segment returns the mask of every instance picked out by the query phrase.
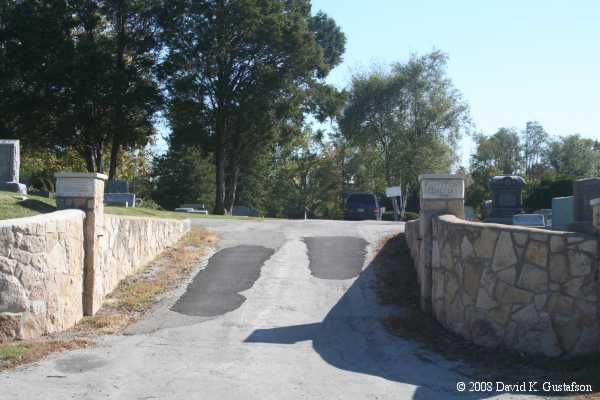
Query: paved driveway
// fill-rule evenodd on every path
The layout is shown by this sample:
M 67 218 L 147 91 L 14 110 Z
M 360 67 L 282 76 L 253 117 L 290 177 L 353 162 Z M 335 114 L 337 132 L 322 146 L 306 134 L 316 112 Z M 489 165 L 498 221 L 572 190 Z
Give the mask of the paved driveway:
M 402 231 L 403 224 L 381 222 L 305 221 L 252 221 L 200 220 L 195 223 L 216 231 L 221 238 L 214 254 L 190 282 L 165 300 L 124 335 L 101 338 L 97 346 L 53 356 L 37 365 L 0 375 L 0 399 L 278 399 L 427 399 L 466 398 L 455 391 L 456 383 L 467 379 L 454 370 L 456 365 L 434 354 L 423 355 L 414 343 L 389 335 L 379 320 L 384 311 L 375 300 L 373 269 L 369 264 L 374 254 L 374 247 L 381 238 Z

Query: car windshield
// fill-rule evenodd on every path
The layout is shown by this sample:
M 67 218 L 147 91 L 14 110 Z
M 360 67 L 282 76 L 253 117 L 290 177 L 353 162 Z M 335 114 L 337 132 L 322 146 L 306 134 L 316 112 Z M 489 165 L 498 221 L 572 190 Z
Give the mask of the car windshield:
M 347 201 L 347 207 L 376 207 L 374 196 L 369 194 L 354 194 L 350 195 Z

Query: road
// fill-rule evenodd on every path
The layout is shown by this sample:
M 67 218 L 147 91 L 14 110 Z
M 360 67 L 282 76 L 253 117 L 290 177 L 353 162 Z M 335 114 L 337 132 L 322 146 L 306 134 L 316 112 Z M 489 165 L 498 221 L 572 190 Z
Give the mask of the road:
M 125 335 L 102 337 L 94 347 L 55 355 L 38 364 L 0 375 L 0 399 L 128 399 L 411 399 L 466 398 L 455 390 L 458 381 L 468 380 L 457 371 L 456 364 L 418 348 L 416 343 L 389 335 L 380 321 L 385 309 L 377 304 L 374 288 L 374 273 L 370 264 L 379 239 L 402 230 L 403 224 L 380 222 L 309 221 L 270 221 L 199 220 L 194 223 L 216 231 L 220 238 L 217 249 L 188 284 L 173 292 L 143 319 L 128 329 Z

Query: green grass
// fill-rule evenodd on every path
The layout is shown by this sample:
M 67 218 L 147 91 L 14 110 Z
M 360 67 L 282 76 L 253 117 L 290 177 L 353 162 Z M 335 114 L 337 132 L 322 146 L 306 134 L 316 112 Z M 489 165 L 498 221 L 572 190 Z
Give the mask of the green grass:
M 19 194 L 10 192 L 4 192 L 0 191 L 0 220 L 4 219 L 19 218 L 37 215 L 43 213 L 51 212 L 56 210 L 55 200 L 53 199 L 35 196 L 26 196 L 27 200 L 22 200 L 23 196 Z
M 0 220 L 15 218 L 21 218 L 56 211 L 55 199 L 28 195 L 26 200 L 22 200 L 23 195 L 10 192 L 4 192 L 0 191 Z M 259 220 L 264 218 L 252 217 L 230 216 L 211 215 L 193 214 L 142 208 L 130 208 L 110 206 L 105 206 L 105 213 L 115 215 L 144 217 L 174 219 L 204 218 L 215 219 Z
M 30 349 L 26 346 L 19 344 L 14 345 L 9 345 L 0 347 L 0 361 L 17 361 L 22 359 L 29 353 Z

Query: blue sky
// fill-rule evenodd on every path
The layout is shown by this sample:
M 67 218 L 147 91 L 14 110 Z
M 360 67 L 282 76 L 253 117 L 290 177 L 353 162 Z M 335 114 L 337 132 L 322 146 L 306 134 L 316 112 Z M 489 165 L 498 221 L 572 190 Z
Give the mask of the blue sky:
M 457 0 L 453 1 L 353 0 L 313 0 L 313 11 L 322 10 L 335 19 L 347 36 L 347 46 L 344 63 L 332 72 L 328 80 L 339 87 L 346 87 L 354 70 L 364 70 L 375 64 L 386 64 L 407 60 L 411 53 L 423 54 L 437 48 L 449 54 L 448 74 L 471 107 L 471 114 L 476 130 L 489 134 L 504 126 L 522 128 L 528 120 L 537 120 L 553 135 L 579 134 L 600 140 L 600 1 L 535 1 L 475 1 Z M 465 164 L 472 149 L 472 141 L 467 138 L 462 141 L 460 152 Z

